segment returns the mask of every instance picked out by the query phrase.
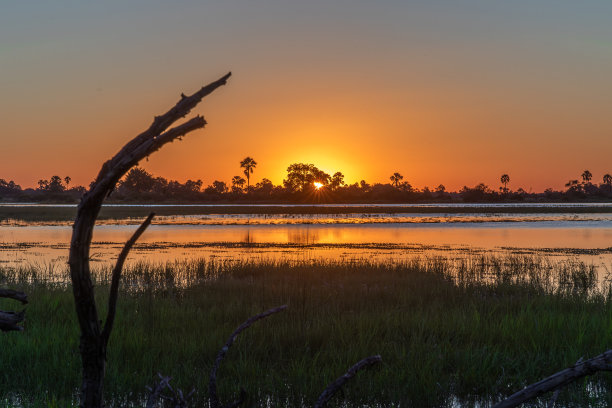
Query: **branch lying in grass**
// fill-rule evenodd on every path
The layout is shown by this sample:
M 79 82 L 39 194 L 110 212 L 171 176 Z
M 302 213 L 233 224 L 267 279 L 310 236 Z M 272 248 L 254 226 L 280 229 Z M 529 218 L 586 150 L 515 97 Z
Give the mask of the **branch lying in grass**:
M 6 311 L 0 311 L 0 331 L 23 331 L 23 326 L 18 325 L 23 321 L 25 317 L 25 311 L 18 312 Z M 0 297 L 13 299 L 19 301 L 23 304 L 28 304 L 27 297 L 25 293 L 8 289 L 0 289 Z
M 17 312 L 10 312 L 0 311 L 0 330 L 5 331 L 22 331 L 23 327 L 18 324 L 23 321 L 25 316 L 25 311 Z
M 527 401 L 567 385 L 583 377 L 597 373 L 599 371 L 612 371 L 612 349 L 611 349 L 591 359 L 577 362 L 576 364 L 538 382 L 528 386 L 527 387 L 495 405 L 494 408 L 508 408 L 515 407 Z
M 279 307 L 271 309 L 250 318 L 237 328 L 231 335 L 223 347 L 222 347 L 217 356 L 210 374 L 209 385 L 209 395 L 211 408 L 219 408 L 220 404 L 217 391 L 217 372 L 222 361 L 225 355 L 234 342 L 238 335 L 243 331 L 250 327 L 254 323 L 271 315 L 282 311 L 286 309 L 288 305 L 284 305 Z M 242 388 L 239 398 L 234 402 L 226 406 L 225 408 L 233 408 L 239 406 L 244 400 L 246 392 Z
M 25 293 L 9 289 L 1 289 L 0 287 L 0 297 L 5 298 L 9 298 L 20 301 L 23 305 L 28 303 L 27 296 Z
M 314 407 L 315 408 L 323 408 L 336 392 L 338 392 L 345 383 L 355 376 L 358 371 L 383 361 L 380 355 L 375 355 L 363 359 L 350 368 L 347 372 L 338 378 L 325 389 L 319 397 Z

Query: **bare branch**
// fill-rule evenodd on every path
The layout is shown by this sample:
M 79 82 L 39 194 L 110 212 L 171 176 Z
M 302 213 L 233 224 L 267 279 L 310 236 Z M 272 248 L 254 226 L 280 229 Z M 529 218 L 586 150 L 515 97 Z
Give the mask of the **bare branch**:
M 9 298 L 20 301 L 23 304 L 27 304 L 28 302 L 27 298 L 27 294 L 26 294 L 22 292 L 9 289 L 1 289 L 0 287 L 0 297 L 7 298 Z
M 181 95 L 181 100 L 167 112 L 160 116 L 156 116 L 153 122 L 149 128 L 126 145 L 122 150 L 132 150 L 141 142 L 149 137 L 149 135 L 159 134 L 167 130 L 173 123 L 187 115 L 193 108 L 199 104 L 204 97 L 208 95 L 221 86 L 225 85 L 231 75 L 231 71 L 217 80 L 205 86 L 190 96 Z
M 156 116 L 153 122 L 149 128 L 126 144 L 112 159 L 105 163 L 96 179 L 96 184 L 102 184 L 104 189 L 109 188 L 109 182 L 111 190 L 122 175 L 117 176 L 115 170 L 126 167 L 127 163 L 119 163 L 125 158 L 131 156 L 130 164 L 124 172 L 134 165 L 140 160 L 158 149 L 164 144 L 182 135 L 178 133 L 171 139 L 159 144 L 153 144 L 158 146 L 152 150 L 146 147 L 143 149 L 144 145 L 150 146 L 154 140 L 163 132 L 170 133 L 167 130 L 173 123 L 187 115 L 205 97 L 221 86 L 225 85 L 231 74 L 230 72 L 219 79 L 203 87 L 192 95 L 187 97 L 181 94 L 181 100 L 167 112 L 160 116 Z M 184 124 L 170 130 L 177 129 L 189 124 L 190 130 L 186 130 L 183 134 L 187 133 L 198 128 L 204 127 L 206 123 L 204 118 L 197 116 Z M 144 155 L 133 155 L 137 151 L 141 153 L 144 151 L 149 152 Z
M 580 360 L 571 367 L 565 369 L 527 387 L 495 405 L 494 408 L 506 408 L 515 407 L 527 401 L 567 385 L 583 377 L 594 374 L 599 371 L 612 371 L 612 349 L 611 349 L 591 359 L 583 361 Z
M 320 408 L 326 405 L 335 393 L 340 390 L 345 383 L 355 376 L 358 371 L 383 361 L 380 355 L 375 355 L 363 359 L 350 368 L 347 372 L 338 378 L 332 383 L 327 386 L 327 387 L 319 397 L 314 407 L 315 408 Z
M 112 278 L 109 297 L 107 319 L 102 334 L 104 340 L 107 342 L 113 327 L 116 311 L 116 307 L 119 287 L 122 269 L 129 252 L 135 243 L 150 224 L 155 214 L 152 212 L 134 233 L 131 238 L 127 241 L 118 258 L 112 273 Z
M 232 345 L 239 334 L 248 328 L 254 323 L 271 315 L 282 311 L 286 309 L 288 305 L 284 305 L 279 307 L 271 309 L 250 318 L 238 327 L 231 335 L 223 347 L 222 347 L 217 356 L 210 375 L 209 384 L 209 395 L 211 408 L 219 408 L 220 404 L 217 392 L 217 372 L 221 362 L 229 349 Z M 241 404 L 244 399 L 244 390 L 241 390 L 240 398 L 235 402 L 229 405 L 228 407 L 235 407 Z
M 0 311 L 0 330 L 5 331 L 22 331 L 23 327 L 18 324 L 23 321 L 25 316 L 25 311 L 17 312 L 10 312 Z
M 118 280 L 111 289 L 115 293 L 109 301 L 109 314 L 104 328 L 101 327 L 95 297 L 89 262 L 90 248 L 95 222 L 104 200 L 113 189 L 122 176 L 141 160 L 170 142 L 206 125 L 204 118 L 197 116 L 168 130 L 171 125 L 188 114 L 204 97 L 227 82 L 230 72 L 219 79 L 205 86 L 190 96 L 182 96 L 181 100 L 163 115 L 156 117 L 149 128 L 126 144 L 113 158 L 105 162 L 88 192 L 84 194 L 78 207 L 70 246 L 69 263 L 75 307 L 80 329 L 80 348 L 83 378 L 81 386 L 80 407 L 103 407 L 103 382 L 106 365 L 106 349 L 115 316 Z M 117 268 L 118 272 L 113 274 L 119 279 L 123 260 L 120 255 Z

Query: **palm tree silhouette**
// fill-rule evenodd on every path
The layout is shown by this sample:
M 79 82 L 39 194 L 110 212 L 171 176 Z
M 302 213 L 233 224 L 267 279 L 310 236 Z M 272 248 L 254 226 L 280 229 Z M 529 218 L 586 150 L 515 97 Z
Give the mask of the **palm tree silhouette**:
M 508 174 L 503 174 L 500 179 L 501 183 L 504 184 L 504 190 L 503 188 L 504 193 L 506 193 L 508 192 L 507 185 L 510 181 L 510 178 Z
M 252 174 L 254 169 L 257 165 L 257 162 L 251 157 L 248 156 L 240 162 L 240 167 L 244 169 L 244 173 L 247 179 L 247 193 L 250 189 L 250 174 Z
M 612 191 L 612 175 L 611 175 L 608 173 L 603 176 L 603 183 L 607 185 L 609 190 Z
M 592 178 L 592 174 L 589 170 L 585 170 L 582 174 L 581 176 L 583 180 L 584 183 L 589 183 Z
M 396 172 L 391 176 L 390 175 L 390 179 L 392 183 L 396 188 L 399 186 L 399 182 L 403 179 L 403 177 L 400 173 Z

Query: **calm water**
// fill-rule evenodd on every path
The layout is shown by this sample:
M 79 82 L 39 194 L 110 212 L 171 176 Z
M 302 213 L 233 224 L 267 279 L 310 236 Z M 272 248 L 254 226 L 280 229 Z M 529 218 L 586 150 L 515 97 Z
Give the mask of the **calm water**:
M 289 258 L 398 259 L 429 254 L 453 257 L 469 254 L 510 252 L 537 253 L 560 257 L 578 257 L 583 260 L 608 267 L 612 265 L 612 213 L 512 213 L 512 208 L 520 208 L 521 204 L 454 204 L 458 206 L 473 208 L 474 212 L 463 214 L 430 213 L 364 214 L 340 214 L 330 215 L 308 214 L 276 214 L 272 215 L 242 214 L 168 215 L 156 217 L 154 223 L 144 234 L 130 256 L 132 260 L 150 260 L 162 262 L 175 259 L 204 257 L 229 258 Z M 0 264 L 11 267 L 29 265 L 47 266 L 51 264 L 62 265 L 66 263 L 71 231 L 70 222 L 49 220 L 39 222 L 5 219 L 0 224 Z M 141 219 L 122 218 L 102 221 L 95 229 L 91 254 L 93 259 L 103 264 L 112 261 Z M 509 212 L 491 214 L 478 212 L 479 208 L 488 207 L 509 208 Z M 530 207 L 570 208 L 580 206 L 576 204 L 529 204 Z M 60 206 L 13 204 L 18 207 L 28 206 L 37 211 Z M 579 204 L 603 207 L 612 204 Z M 414 208 L 420 205 L 404 205 Z

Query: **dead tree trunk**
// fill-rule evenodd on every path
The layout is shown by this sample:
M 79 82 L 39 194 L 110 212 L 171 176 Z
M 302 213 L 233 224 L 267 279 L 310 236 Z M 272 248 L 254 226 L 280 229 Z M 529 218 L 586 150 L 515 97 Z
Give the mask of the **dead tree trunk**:
M 108 196 L 122 176 L 140 161 L 170 142 L 206 125 L 204 118 L 197 116 L 168 130 L 176 121 L 184 117 L 206 96 L 224 84 L 232 73 L 229 73 L 190 96 L 181 95 L 181 100 L 165 114 L 156 117 L 149 128 L 126 144 L 115 156 L 104 164 L 90 189 L 84 194 L 78 207 L 72 235 L 69 258 L 69 264 L 76 310 L 81 333 L 80 340 L 80 350 L 82 361 L 82 382 L 80 396 L 80 406 L 90 408 L 103 407 L 103 383 L 105 371 L 107 345 L 114 319 L 118 287 L 123 263 L 131 247 L 151 221 L 152 214 L 140 227 L 124 248 L 113 271 L 109 310 L 104 329 L 99 318 L 94 296 L 94 289 L 90 273 L 89 254 L 94 225 L 104 199 Z

